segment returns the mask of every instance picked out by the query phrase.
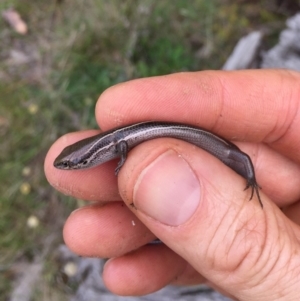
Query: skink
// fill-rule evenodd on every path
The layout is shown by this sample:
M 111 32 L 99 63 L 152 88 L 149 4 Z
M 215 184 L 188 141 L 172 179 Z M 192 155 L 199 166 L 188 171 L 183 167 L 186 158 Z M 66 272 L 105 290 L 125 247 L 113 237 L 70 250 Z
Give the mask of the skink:
M 168 137 L 180 139 L 197 146 L 205 150 L 216 157 L 233 170 L 247 180 L 246 189 L 251 188 L 251 193 L 250 200 L 252 199 L 255 192 L 262 208 L 263 206 L 259 192 L 259 186 L 256 181 L 254 168 L 250 157 L 239 149 L 236 145 L 214 134 L 203 129 L 187 125 L 165 122 L 143 122 L 115 129 L 84 139 L 66 147 L 54 161 L 54 166 L 59 169 L 68 170 L 82 169 L 91 168 L 116 158 L 121 157 L 115 171 L 116 176 L 126 161 L 128 152 L 133 148 L 142 142 L 157 138 Z

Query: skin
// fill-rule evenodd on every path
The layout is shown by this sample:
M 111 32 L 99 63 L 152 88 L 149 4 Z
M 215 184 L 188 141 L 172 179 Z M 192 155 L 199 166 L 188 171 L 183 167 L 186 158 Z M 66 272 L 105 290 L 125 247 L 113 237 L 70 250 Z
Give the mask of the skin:
M 156 291 L 168 284 L 184 285 L 206 283 L 235 300 L 300 300 L 300 202 L 300 73 L 288 71 L 251 70 L 230 72 L 214 71 L 176 74 L 135 80 L 117 85 L 106 90 L 100 97 L 96 107 L 96 118 L 102 130 L 148 120 L 163 120 L 186 123 L 202 127 L 234 142 L 251 157 L 255 168 L 257 181 L 262 188 L 260 192 L 264 207 L 262 211 L 256 198 L 249 202 L 249 191 L 243 191 L 246 181 L 209 154 L 185 142 L 167 138 L 145 142 L 131 151 L 117 178 L 114 174 L 116 160 L 93 169 L 78 171 L 64 171 L 53 168 L 53 161 L 64 147 L 98 132 L 90 131 L 67 134 L 54 143 L 47 155 L 45 162 L 45 172 L 50 183 L 59 191 L 94 203 L 75 211 L 66 222 L 63 233 L 66 244 L 75 252 L 83 256 L 96 256 L 110 259 L 105 265 L 103 278 L 109 290 L 120 295 L 141 295 Z M 195 193 L 190 207 L 183 208 L 167 185 L 174 181 L 176 191 L 186 186 L 190 178 Z M 156 236 L 166 244 L 162 245 L 144 245 Z M 173 204 L 179 204 L 182 216 L 178 219 Z M 156 198 L 162 198 L 163 202 L 156 202 Z M 162 184 L 163 189 L 153 189 Z

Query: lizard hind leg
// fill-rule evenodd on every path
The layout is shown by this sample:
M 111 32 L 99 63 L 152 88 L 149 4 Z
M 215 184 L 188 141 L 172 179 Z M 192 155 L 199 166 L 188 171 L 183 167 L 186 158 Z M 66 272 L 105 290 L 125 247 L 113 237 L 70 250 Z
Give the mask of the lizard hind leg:
M 119 175 L 118 174 L 121 168 L 124 164 L 127 158 L 128 150 L 128 145 L 126 141 L 122 140 L 116 144 L 116 151 L 120 156 L 120 161 L 119 161 L 117 166 L 115 170 L 115 175 Z

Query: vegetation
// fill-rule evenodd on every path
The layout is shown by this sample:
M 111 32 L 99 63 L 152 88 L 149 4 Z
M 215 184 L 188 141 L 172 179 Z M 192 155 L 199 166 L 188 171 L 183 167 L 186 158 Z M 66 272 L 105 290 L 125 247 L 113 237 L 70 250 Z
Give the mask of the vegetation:
M 39 257 L 45 259 L 44 277 L 40 282 L 34 300 L 41 300 L 41 291 L 44 300 L 50 300 L 53 295 L 61 297 L 53 300 L 64 300 L 66 287 L 57 284 L 58 267 L 52 254 L 62 240 L 61 231 L 63 223 L 69 213 L 79 203 L 55 192 L 46 181 L 43 172 L 43 161 L 48 148 L 61 135 L 70 131 L 97 127 L 94 117 L 94 106 L 98 97 L 107 87 L 129 79 L 189 70 L 220 69 L 239 38 L 255 29 L 263 28 L 267 34 L 265 43 L 268 47 L 274 43 L 288 13 L 275 6 L 274 1 L 250 1 L 200 0 L 186 1 L 116 0 L 108 1 L 94 0 L 88 1 L 80 0 L 70 1 L 8 0 L 0 3 L 1 12 L 11 7 L 19 12 L 30 28 L 26 35 L 18 35 L 4 20 L 0 20 L 0 180 L 0 294 L 3 300 L 9 296 L 20 263 L 29 263 Z

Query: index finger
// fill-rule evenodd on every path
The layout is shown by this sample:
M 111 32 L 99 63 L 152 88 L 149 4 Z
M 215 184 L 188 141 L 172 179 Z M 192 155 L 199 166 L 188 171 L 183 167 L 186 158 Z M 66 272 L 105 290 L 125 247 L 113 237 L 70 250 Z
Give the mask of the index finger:
M 263 142 L 295 161 L 300 163 L 300 137 L 299 133 L 300 123 L 300 77 L 299 73 L 285 70 L 249 70 L 245 71 L 207 71 L 191 73 L 179 73 L 171 75 L 140 79 L 120 84 L 105 91 L 100 97 L 96 109 L 96 117 L 100 127 L 104 130 L 114 127 L 147 120 L 162 120 L 173 121 L 191 124 L 207 129 L 230 140 L 240 141 Z

